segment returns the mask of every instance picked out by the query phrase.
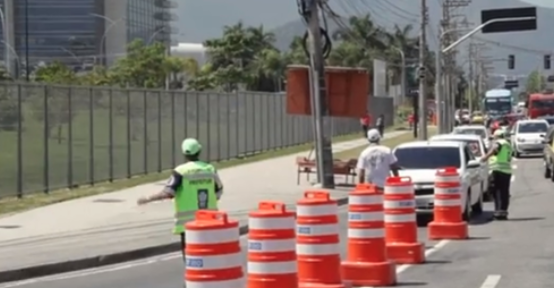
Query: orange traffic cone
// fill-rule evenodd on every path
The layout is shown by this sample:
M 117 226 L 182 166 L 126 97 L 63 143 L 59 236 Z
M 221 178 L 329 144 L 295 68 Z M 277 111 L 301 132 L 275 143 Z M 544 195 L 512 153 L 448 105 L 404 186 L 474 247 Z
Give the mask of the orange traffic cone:
M 345 286 L 342 282 L 340 271 L 339 235 L 338 226 L 338 210 L 337 201 L 330 199 L 329 192 L 319 191 L 306 191 L 303 198 L 297 202 L 297 253 L 299 288 L 344 288 Z
M 297 267 L 295 245 L 295 214 L 291 212 L 286 211 L 285 204 L 280 202 L 270 202 L 259 202 L 258 210 L 249 213 L 248 271 L 247 284 L 247 288 L 280 288 L 287 287 L 294 288 L 298 287 Z
M 204 288 L 243 288 L 244 284 L 238 222 L 229 220 L 226 213 L 215 211 L 201 210 L 196 212 L 196 218 L 185 225 L 186 231 L 185 235 L 186 239 L 185 256 L 186 260 L 185 281 L 185 287 Z
M 415 200 L 413 184 L 410 177 L 389 177 L 385 183 L 384 194 L 385 227 L 387 250 L 387 254 L 389 258 L 397 263 L 406 264 L 416 264 L 425 262 L 424 245 L 423 243 L 418 242 L 417 228 L 417 224 L 415 212 Z
M 348 239 L 348 248 L 346 261 L 342 262 L 342 271 L 343 279 L 355 286 L 371 286 L 378 287 L 395 285 L 396 281 L 395 263 L 387 260 L 384 227 L 383 194 L 376 186 L 364 184 L 360 184 L 349 194 Z
M 457 239 L 468 239 L 468 226 L 466 222 L 462 220 L 462 206 L 460 177 L 455 166 L 437 170 L 435 181 L 434 198 L 434 219 L 428 226 L 428 231 L 429 239 L 433 240 L 448 239 L 454 240 Z

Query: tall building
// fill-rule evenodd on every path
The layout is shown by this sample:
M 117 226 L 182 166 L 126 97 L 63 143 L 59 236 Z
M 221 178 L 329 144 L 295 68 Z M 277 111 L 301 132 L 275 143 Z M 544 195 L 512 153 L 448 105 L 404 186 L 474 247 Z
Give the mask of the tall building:
M 169 11 L 171 4 L 168 0 L 0 0 L 5 25 L 2 25 L 2 38 L 7 45 L 1 45 L 3 58 L 12 58 L 14 65 L 24 67 L 28 60 L 31 68 L 42 62 L 47 63 L 57 60 L 78 68 L 88 64 L 112 63 L 118 57 L 125 55 L 127 43 L 139 37 L 145 41 L 161 41 L 170 45 L 170 28 L 169 22 L 171 18 Z M 14 50 L 9 55 L 4 48 Z

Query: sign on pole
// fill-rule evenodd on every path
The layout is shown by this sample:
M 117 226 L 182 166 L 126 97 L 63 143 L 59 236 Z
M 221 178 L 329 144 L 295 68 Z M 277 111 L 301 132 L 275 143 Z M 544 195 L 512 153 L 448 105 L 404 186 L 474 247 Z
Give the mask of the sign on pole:
M 537 30 L 536 11 L 536 7 L 521 7 L 519 8 L 493 9 L 481 11 L 481 22 L 484 23 L 493 19 L 512 18 L 518 18 L 529 17 L 529 19 L 522 20 L 506 21 L 491 23 L 482 28 L 482 33 L 496 33 L 505 32 Z

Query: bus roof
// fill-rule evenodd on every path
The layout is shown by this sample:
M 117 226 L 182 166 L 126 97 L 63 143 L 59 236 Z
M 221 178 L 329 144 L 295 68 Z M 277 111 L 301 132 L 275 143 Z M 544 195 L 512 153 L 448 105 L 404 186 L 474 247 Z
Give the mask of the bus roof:
M 550 99 L 554 98 L 554 94 L 536 93 L 529 95 L 529 99 Z
M 512 92 L 511 90 L 503 89 L 491 89 L 493 90 L 489 90 L 485 93 L 485 97 L 503 97 L 512 96 Z

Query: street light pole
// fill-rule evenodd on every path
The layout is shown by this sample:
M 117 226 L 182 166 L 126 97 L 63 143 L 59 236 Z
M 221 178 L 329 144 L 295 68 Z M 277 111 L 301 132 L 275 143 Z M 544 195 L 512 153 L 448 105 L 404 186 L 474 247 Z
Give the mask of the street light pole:
M 108 33 L 109 33 L 111 29 L 121 21 L 127 19 L 123 17 L 116 20 L 114 20 L 106 16 L 94 13 L 90 13 L 89 15 L 91 16 L 100 18 L 110 23 L 105 29 L 100 42 L 101 57 L 102 55 L 101 59 L 103 59 L 105 63 L 107 63 L 106 50 L 104 46 L 104 43 Z
M 473 29 L 445 48 L 442 48 L 443 38 L 447 33 L 449 33 L 468 29 L 455 29 L 442 32 L 439 37 L 439 44 L 440 46 L 437 52 L 435 67 L 436 71 L 436 87 L 435 85 L 437 104 L 437 110 L 439 117 L 439 133 L 448 133 L 451 128 L 448 124 L 446 117 L 451 117 L 444 112 L 451 110 L 450 107 L 443 106 L 445 97 L 442 85 L 442 61 L 441 59 L 443 54 L 447 53 L 491 23 L 506 22 L 530 20 L 536 19 L 536 17 L 512 17 L 510 18 L 498 18 L 489 20 L 477 26 Z

